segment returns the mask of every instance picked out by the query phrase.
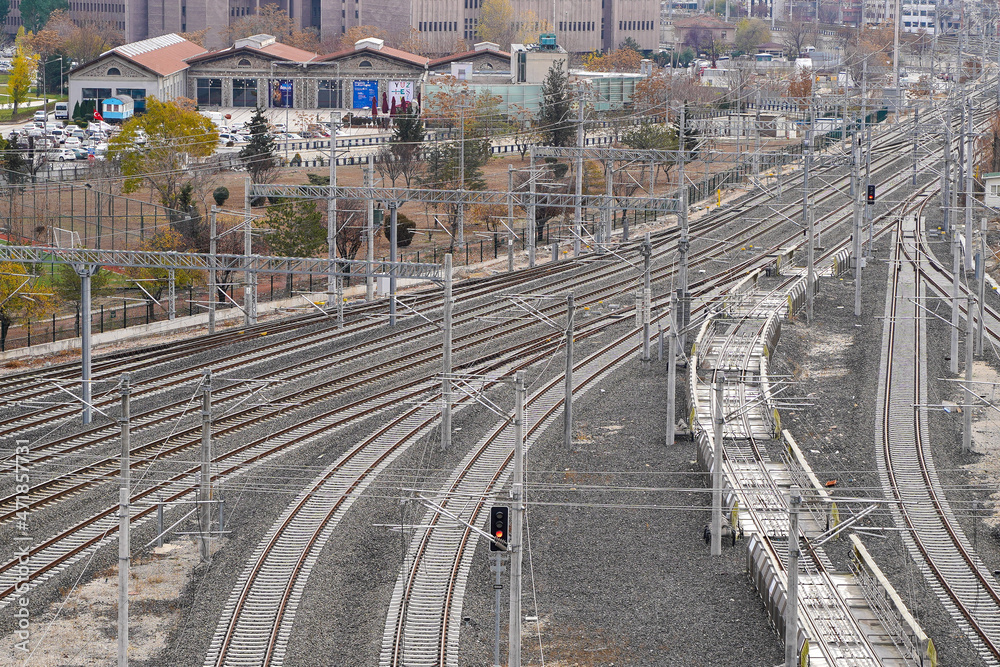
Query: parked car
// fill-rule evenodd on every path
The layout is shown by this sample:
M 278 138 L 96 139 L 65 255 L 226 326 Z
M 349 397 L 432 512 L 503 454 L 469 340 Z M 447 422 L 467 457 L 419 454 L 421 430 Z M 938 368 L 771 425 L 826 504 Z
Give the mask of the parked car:
M 88 160 L 88 150 L 84 148 L 80 147 L 81 148 L 69 148 L 74 153 L 76 160 Z
M 64 139 L 63 143 L 65 148 L 73 149 L 82 147 L 82 141 L 78 137 L 74 136 L 69 136 Z
M 75 153 L 71 150 L 63 148 L 55 148 L 47 151 L 46 156 L 48 160 L 61 162 L 68 161 L 74 161 L 76 157 Z
M 225 132 L 219 132 L 219 142 L 225 145 L 231 142 L 234 144 L 240 144 L 247 143 L 247 137 L 236 134 Z

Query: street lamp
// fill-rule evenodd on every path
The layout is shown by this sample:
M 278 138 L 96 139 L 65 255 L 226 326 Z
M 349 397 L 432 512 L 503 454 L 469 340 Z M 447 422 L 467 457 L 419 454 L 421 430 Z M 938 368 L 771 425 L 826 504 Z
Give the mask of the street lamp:
M 47 61 L 41 65 L 42 83 L 43 109 L 46 116 L 46 123 L 47 121 L 47 89 L 46 85 L 47 65 L 58 60 L 60 64 L 60 92 L 62 91 L 63 83 L 63 56 L 58 56 Z

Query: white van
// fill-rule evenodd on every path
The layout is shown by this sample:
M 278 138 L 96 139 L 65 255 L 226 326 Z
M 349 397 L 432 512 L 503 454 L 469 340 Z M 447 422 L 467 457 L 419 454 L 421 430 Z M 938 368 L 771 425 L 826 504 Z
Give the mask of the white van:
M 54 115 L 55 120 L 68 120 L 69 117 L 68 112 L 68 102 L 56 102 L 55 106 Z

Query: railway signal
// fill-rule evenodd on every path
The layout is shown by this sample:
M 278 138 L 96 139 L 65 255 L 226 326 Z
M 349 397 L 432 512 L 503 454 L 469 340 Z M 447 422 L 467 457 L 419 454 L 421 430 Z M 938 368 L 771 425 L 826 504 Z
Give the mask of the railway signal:
M 872 184 L 867 186 L 867 204 L 874 204 L 875 200 L 876 186 Z
M 490 532 L 494 539 L 490 544 L 490 551 L 506 551 L 507 547 L 509 526 L 509 508 L 506 506 L 496 506 L 491 509 L 490 516 Z

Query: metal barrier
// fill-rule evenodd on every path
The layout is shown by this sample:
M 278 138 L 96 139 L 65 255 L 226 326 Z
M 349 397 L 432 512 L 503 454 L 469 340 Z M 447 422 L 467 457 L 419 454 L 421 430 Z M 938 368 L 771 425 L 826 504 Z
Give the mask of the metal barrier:
M 849 537 L 853 547 L 851 567 L 869 605 L 896 646 L 904 656 L 909 656 L 919 667 L 935 667 L 937 663 L 936 649 L 933 642 L 925 633 L 909 612 L 898 594 L 872 558 L 858 537 L 852 533 Z

